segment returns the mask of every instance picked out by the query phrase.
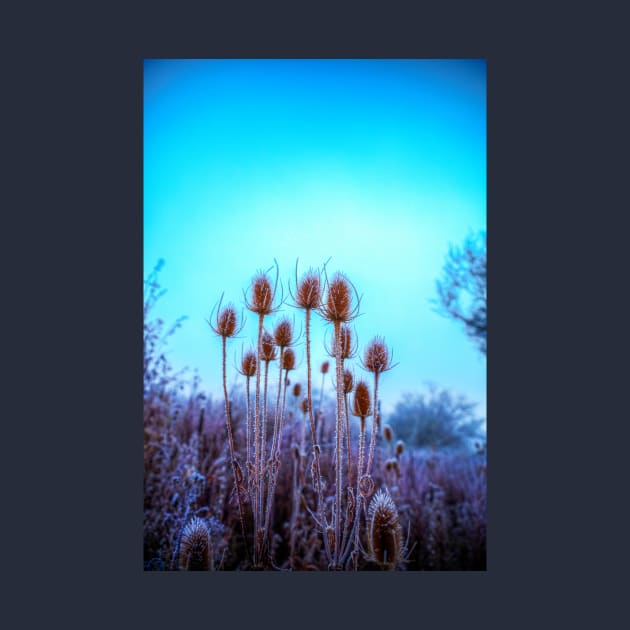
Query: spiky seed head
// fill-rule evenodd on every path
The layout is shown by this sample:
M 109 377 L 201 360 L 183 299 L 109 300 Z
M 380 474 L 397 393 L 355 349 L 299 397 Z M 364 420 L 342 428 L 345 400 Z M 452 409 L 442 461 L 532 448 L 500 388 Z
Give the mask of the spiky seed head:
M 342 360 L 350 359 L 352 355 L 352 332 L 350 328 L 343 324 L 340 328 L 340 340 L 341 356 Z M 333 349 L 336 354 L 336 339 L 333 348 Z
M 368 512 L 368 547 L 370 560 L 374 561 L 384 568 L 393 569 L 400 563 L 404 553 L 402 535 L 402 529 L 397 508 L 388 491 L 381 488 L 371 500 Z
M 391 442 L 393 438 L 393 432 L 390 426 L 386 424 L 383 428 L 383 435 L 384 439 L 388 442 Z
M 345 370 L 344 373 L 343 390 L 345 394 L 351 393 L 353 389 L 353 373 L 349 370 Z
M 255 353 L 249 350 L 242 358 L 241 371 L 246 377 L 253 377 L 256 373 L 256 369 L 257 361 Z
M 180 542 L 179 557 L 179 566 L 180 570 L 206 571 L 210 569 L 209 564 L 209 531 L 204 521 L 195 516 L 183 529 Z
M 294 397 L 298 398 L 300 396 L 301 392 L 301 384 L 296 382 L 293 388 L 293 393 Z
M 219 335 L 227 338 L 231 337 L 235 334 L 237 327 L 237 314 L 235 309 L 232 305 L 227 305 L 218 312 L 217 319 L 217 330 Z
M 277 324 L 274 330 L 274 340 L 277 346 L 281 348 L 285 348 L 291 345 L 293 334 L 293 329 L 291 321 L 286 318 L 282 318 Z
M 261 360 L 269 362 L 276 359 L 276 350 L 273 338 L 271 334 L 266 331 L 263 331 L 261 342 Z
M 402 440 L 398 440 L 395 447 L 395 453 L 398 458 L 404 451 L 404 443 Z
M 350 285 L 346 277 L 340 273 L 336 273 L 328 284 L 328 289 L 325 302 L 322 311 L 324 318 L 332 322 L 346 322 L 350 320 L 352 316 L 351 290 Z
M 290 348 L 286 348 L 282 356 L 282 369 L 289 371 L 295 369 L 295 355 L 294 351 Z
M 267 315 L 272 311 L 273 291 L 271 281 L 265 273 L 259 273 L 252 279 L 251 296 L 251 301 L 250 306 L 252 311 L 263 315 Z
M 388 349 L 383 339 L 377 336 L 369 344 L 365 350 L 364 363 L 367 370 L 374 373 L 381 373 L 389 369 L 390 365 L 390 358 Z
M 322 374 L 326 374 L 328 372 L 329 368 L 329 363 L 328 361 L 324 361 L 321 365 L 321 372 Z
M 319 274 L 309 269 L 302 277 L 297 286 L 295 301 L 298 306 L 305 309 L 316 309 L 319 307 L 321 298 L 321 291 L 320 278 Z
M 302 412 L 305 414 L 307 414 L 309 410 L 309 402 L 307 397 L 305 397 L 302 401 L 301 406 Z
M 353 414 L 362 418 L 371 415 L 371 402 L 369 389 L 365 381 L 360 380 L 357 384 L 355 389 L 353 405 Z

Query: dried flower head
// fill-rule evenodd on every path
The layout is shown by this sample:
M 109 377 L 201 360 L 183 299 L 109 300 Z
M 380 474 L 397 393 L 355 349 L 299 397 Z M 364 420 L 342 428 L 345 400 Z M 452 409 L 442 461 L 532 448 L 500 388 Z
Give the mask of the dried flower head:
M 383 428 L 383 435 L 384 439 L 388 442 L 391 442 L 393 438 L 393 432 L 390 426 L 386 424 Z
M 276 268 L 276 279 L 273 287 L 270 279 L 266 272 L 259 271 L 252 279 L 250 290 L 250 299 L 245 298 L 246 305 L 248 309 L 262 316 L 267 315 L 273 312 L 278 308 L 273 305 L 275 299 L 279 273 L 277 262 L 274 260 Z M 281 297 L 280 302 L 283 302 Z
M 338 272 L 333 277 L 328 283 L 325 302 L 322 304 L 321 313 L 324 318 L 331 322 L 347 322 L 353 318 L 352 300 L 350 283 L 344 275 Z
M 294 351 L 290 348 L 286 348 L 282 356 L 282 369 L 289 371 L 295 369 L 295 355 Z
M 356 386 L 354 395 L 353 414 L 360 417 L 364 418 L 371 415 L 371 401 L 369 389 L 367 385 L 364 381 L 359 381 Z
M 270 280 L 266 274 L 257 274 L 252 281 L 252 290 L 251 305 L 254 307 L 250 310 L 260 314 L 267 314 L 271 312 L 271 306 L 273 298 L 273 293 Z
M 309 410 L 309 402 L 307 397 L 305 397 L 302 401 L 301 406 L 302 412 L 305 414 L 307 414 Z
M 404 442 L 400 440 L 398 440 L 395 447 L 395 453 L 398 458 L 404 451 Z
M 353 389 L 353 373 L 349 370 L 345 370 L 343 377 L 343 390 L 345 394 L 351 393 Z
M 286 318 L 282 318 L 276 325 L 274 332 L 274 340 L 277 346 L 281 348 L 285 348 L 291 345 L 293 338 L 293 327 L 291 321 Z
M 304 274 L 299 282 L 296 282 L 297 287 L 295 299 L 296 305 L 305 309 L 316 309 L 320 307 L 321 293 L 320 273 L 310 270 Z M 296 270 L 296 278 L 297 276 L 297 268 Z
M 268 362 L 276 359 L 276 350 L 273 338 L 267 331 L 263 331 L 261 342 L 261 360 Z
M 368 371 L 380 374 L 381 373 L 391 369 L 391 361 L 388 348 L 383 339 L 377 336 L 366 346 L 363 364 Z
M 206 571 L 210 569 L 209 562 L 209 531 L 204 521 L 195 516 L 184 528 L 181 536 L 179 554 L 179 566 L 180 570 L 189 570 Z
M 321 372 L 322 374 L 326 374 L 328 372 L 329 368 L 329 363 L 328 361 L 324 361 L 321 365 Z
M 244 376 L 248 377 L 252 377 L 256 374 L 256 370 L 257 362 L 255 352 L 249 351 L 242 357 L 241 366 L 241 372 Z
M 237 315 L 235 309 L 230 304 L 221 310 L 218 314 L 217 321 L 217 329 L 220 335 L 226 337 L 232 337 L 236 331 L 237 325 Z
M 293 394 L 296 398 L 300 396 L 301 392 L 301 385 L 300 383 L 296 383 L 293 388 Z
M 404 560 L 404 544 L 402 538 L 402 529 L 397 508 L 388 491 L 381 488 L 371 500 L 368 511 L 368 541 L 369 559 L 384 568 L 393 569 Z
M 214 333 L 224 338 L 228 338 L 236 336 L 242 328 L 238 328 L 238 321 L 235 307 L 231 303 L 221 308 L 223 294 L 218 303 L 213 308 L 210 317 L 207 321 Z M 216 308 L 216 319 L 214 319 L 214 314 Z

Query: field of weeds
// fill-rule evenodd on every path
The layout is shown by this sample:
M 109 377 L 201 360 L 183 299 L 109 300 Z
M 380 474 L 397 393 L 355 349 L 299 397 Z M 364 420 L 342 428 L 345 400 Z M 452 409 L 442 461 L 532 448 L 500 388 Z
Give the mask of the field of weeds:
M 290 282 L 287 296 L 281 292 L 277 270 L 257 273 L 252 279 L 244 305 L 256 317 L 258 333 L 249 350 L 243 350 L 238 368 L 241 386 L 227 390 L 228 351 L 241 329 L 237 307 L 219 300 L 209 319 L 208 335 L 215 335 L 221 348 L 224 399 L 208 398 L 193 381 L 190 393 L 183 395 L 182 375 L 173 374 L 161 346 L 177 325 L 167 330 L 151 311 L 160 294 L 155 272 L 147 279 L 144 320 L 144 570 L 278 570 L 282 571 L 371 570 L 486 570 L 486 466 L 484 450 L 453 452 L 421 450 L 396 439 L 396 425 L 380 417 L 378 396 L 380 379 L 396 377 L 391 352 L 382 336 L 360 341 L 349 324 L 360 311 L 359 295 L 346 275 L 310 269 Z M 320 317 L 330 324 L 329 362 L 311 366 L 311 317 Z M 333 395 L 326 395 L 314 385 L 316 376 L 328 373 L 333 383 Z M 298 378 L 294 347 L 299 340 L 304 347 L 306 363 Z M 295 321 L 286 316 L 286 304 L 297 308 L 302 333 L 297 340 Z

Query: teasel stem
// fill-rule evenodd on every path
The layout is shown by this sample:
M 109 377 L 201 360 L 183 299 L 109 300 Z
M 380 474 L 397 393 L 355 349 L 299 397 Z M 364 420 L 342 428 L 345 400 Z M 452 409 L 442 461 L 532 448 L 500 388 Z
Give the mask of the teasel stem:
M 246 444 L 247 450 L 246 459 L 247 477 L 248 487 L 249 485 L 250 477 L 251 455 L 251 442 L 250 438 L 251 430 L 251 415 L 250 392 L 250 378 L 248 375 L 246 378 Z
M 283 389 L 286 397 L 286 375 L 284 386 L 282 377 L 283 369 L 283 365 L 284 347 L 280 347 L 278 390 L 274 421 L 274 426 L 269 458 L 267 491 L 264 526 L 265 540 L 265 545 L 269 548 L 270 515 L 275 487 L 274 479 L 276 474 L 276 455 L 280 417 L 280 400 Z M 267 372 L 265 378 L 265 391 L 267 387 Z
M 337 566 L 339 562 L 339 556 L 341 541 L 341 531 L 340 527 L 341 523 L 342 467 L 342 459 L 343 443 L 342 436 L 344 423 L 343 422 L 344 407 L 343 398 L 343 365 L 341 354 L 340 321 L 334 320 L 335 346 L 336 376 L 336 390 L 337 398 L 335 439 L 336 443 L 335 461 L 336 481 L 336 489 L 334 524 L 335 536 L 334 562 Z
M 317 439 L 316 431 L 313 413 L 312 396 L 311 354 L 310 339 L 310 325 L 311 309 L 307 307 L 305 314 L 305 334 L 306 346 L 307 368 L 307 390 L 309 417 L 313 446 L 313 451 L 315 474 L 314 484 L 317 500 L 317 514 L 323 527 L 325 527 L 325 516 L 323 508 L 323 500 L 321 494 L 321 475 L 319 453 L 320 448 Z M 331 559 L 331 553 L 329 548 L 327 536 L 323 533 L 324 545 L 327 557 L 330 562 Z
M 283 358 L 284 354 L 284 349 L 282 346 L 280 349 L 279 364 L 279 370 L 278 389 L 275 412 L 274 424 L 274 428 L 272 442 L 271 452 L 272 456 L 275 451 L 277 439 L 279 418 L 280 406 L 280 402 L 282 387 Z M 286 384 L 285 387 L 286 390 Z
M 321 410 L 323 402 L 323 396 L 325 380 L 326 373 L 324 371 L 322 374 L 322 383 L 320 391 L 320 395 L 317 413 L 316 416 L 317 421 L 316 425 L 317 437 L 317 441 L 318 445 L 321 441 L 322 435 L 322 426 L 323 422 L 322 417 Z
M 264 483 L 266 464 L 266 458 L 267 410 L 268 373 L 269 369 L 269 361 L 265 361 L 264 387 L 263 392 L 262 428 L 261 433 L 261 445 L 260 449 L 261 457 L 260 466 L 261 473 L 259 479 L 260 488 L 259 491 L 259 498 L 260 508 L 259 518 L 261 525 L 263 522 L 263 508 L 265 499 L 264 494 L 265 487 Z
M 284 430 L 284 416 L 286 400 L 287 380 L 288 370 L 285 370 L 285 376 L 283 386 L 283 398 L 280 416 L 278 420 L 278 438 L 275 446 L 270 452 L 270 456 L 271 464 L 269 472 L 269 482 L 267 494 L 266 511 L 264 528 L 265 534 L 265 539 L 268 546 L 271 522 L 271 509 L 275 496 L 275 492 L 280 466 L 280 452 L 282 439 L 282 435 Z
M 366 474 L 370 475 L 374 456 L 376 432 L 377 432 L 377 425 L 378 409 L 377 405 L 378 399 L 378 391 L 379 373 L 377 370 L 374 374 L 374 389 L 373 418 L 370 448 L 367 466 Z
M 350 426 L 348 408 L 348 394 L 344 392 L 345 412 L 346 435 L 347 439 L 347 483 L 348 487 L 352 487 L 351 474 L 351 443 Z
M 259 318 L 257 348 L 257 366 L 256 375 L 255 406 L 254 449 L 255 467 L 254 490 L 254 506 L 253 510 L 254 520 L 254 565 L 257 564 L 260 553 L 258 546 L 258 536 L 257 534 L 260 520 L 259 517 L 259 504 L 260 480 L 262 476 L 262 472 L 260 462 L 260 403 L 260 370 L 262 355 L 262 338 L 264 314 L 260 313 Z
M 358 456 L 357 469 L 356 499 L 357 503 L 355 511 L 354 544 L 354 549 L 358 555 L 359 547 L 359 525 L 364 499 L 360 491 L 360 482 L 362 474 L 365 444 L 365 429 L 366 417 L 361 415 L 360 420 L 360 430 Z M 357 571 L 357 564 L 355 559 L 354 567 Z
M 236 494 L 237 494 L 240 523 L 245 546 L 247 550 L 247 538 L 246 538 L 242 504 L 240 488 L 242 480 L 239 480 L 237 473 L 236 464 L 234 444 L 231 425 L 231 419 L 229 399 L 227 390 L 226 371 L 226 347 L 227 337 L 222 335 L 222 375 L 225 404 L 226 422 L 233 474 Z
M 301 486 L 299 482 L 301 462 L 301 453 L 299 450 L 298 453 L 294 454 L 293 471 L 293 502 L 290 529 L 290 543 L 289 564 L 292 569 L 295 569 L 295 551 L 297 532 L 297 524 L 299 516 L 299 511 L 301 491 Z

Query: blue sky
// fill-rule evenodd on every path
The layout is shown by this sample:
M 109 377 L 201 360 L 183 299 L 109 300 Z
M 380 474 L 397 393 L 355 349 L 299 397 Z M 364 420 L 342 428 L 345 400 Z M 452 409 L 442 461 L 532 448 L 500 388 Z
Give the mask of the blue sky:
M 383 376 L 379 389 L 386 414 L 404 392 L 423 391 L 429 381 L 479 403 L 477 414 L 486 417 L 486 362 L 457 324 L 434 313 L 430 304 L 449 246 L 486 227 L 486 68 L 484 60 L 146 60 L 144 87 L 144 272 L 145 278 L 160 258 L 166 261 L 159 280 L 166 291 L 155 312 L 169 323 L 184 314 L 188 318 L 168 343 L 168 357 L 175 368 L 198 368 L 204 390 L 220 394 L 220 343 L 204 322 L 221 293 L 239 306 L 253 274 L 278 262 L 284 286 L 293 275 L 297 257 L 302 269 L 320 266 L 329 259 L 328 272 L 344 271 L 362 296 L 361 315 L 354 323 L 361 348 L 374 334 L 382 335 L 393 349 L 398 367 Z M 231 357 L 255 343 L 255 316 L 249 317 L 242 339 L 231 342 Z M 322 342 L 327 327 L 316 317 L 313 351 L 315 370 L 326 357 Z M 288 306 L 283 310 L 299 322 L 302 313 Z M 304 370 L 297 370 L 291 381 L 303 381 Z M 303 347 L 297 347 L 298 360 L 304 356 Z

